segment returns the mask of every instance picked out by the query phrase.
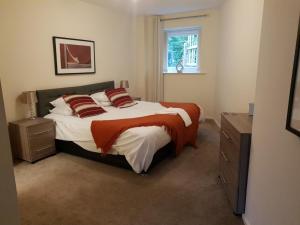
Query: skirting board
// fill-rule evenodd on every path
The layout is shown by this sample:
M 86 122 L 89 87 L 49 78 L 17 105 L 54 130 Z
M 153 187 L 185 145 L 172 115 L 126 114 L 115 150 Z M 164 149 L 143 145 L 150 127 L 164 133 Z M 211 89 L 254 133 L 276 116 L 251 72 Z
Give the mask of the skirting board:
M 203 119 L 199 122 L 201 123 L 202 122 L 208 121 L 212 121 L 219 127 L 217 128 L 221 128 L 220 123 L 214 118 L 210 118 L 208 117 Z
M 242 216 L 242 219 L 244 223 L 244 225 L 251 225 L 247 218 L 246 217 L 244 213 Z

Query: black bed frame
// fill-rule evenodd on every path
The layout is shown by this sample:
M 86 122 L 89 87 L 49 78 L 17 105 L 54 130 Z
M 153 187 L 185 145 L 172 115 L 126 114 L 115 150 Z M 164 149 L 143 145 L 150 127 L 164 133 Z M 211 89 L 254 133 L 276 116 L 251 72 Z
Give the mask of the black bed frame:
M 104 163 L 110 165 L 120 167 L 126 169 L 132 170 L 132 168 L 123 155 L 112 155 L 108 154 L 106 155 L 99 153 L 88 151 L 82 148 L 78 145 L 73 142 L 69 141 L 56 140 L 56 147 L 59 151 L 71 154 L 77 156 L 96 161 Z M 149 171 L 158 163 L 169 156 L 173 155 L 174 151 L 172 151 L 173 147 L 173 143 L 170 143 L 161 149 L 155 154 L 149 169 L 147 170 Z
M 40 117 L 47 115 L 52 107 L 50 102 L 66 94 L 92 94 L 98 92 L 104 91 L 105 89 L 114 88 L 114 81 L 110 81 L 106 82 L 80 86 L 54 89 L 40 90 L 36 91 L 38 101 L 37 106 L 37 115 Z M 56 140 L 56 147 L 57 151 L 63 152 L 78 156 L 92 160 L 119 167 L 132 170 L 131 166 L 129 164 L 124 156 L 120 155 L 106 155 L 99 153 L 91 152 L 84 149 L 79 146 L 73 142 L 69 141 Z M 175 156 L 174 150 L 174 146 L 172 142 L 159 150 L 158 150 L 154 156 L 153 160 L 149 169 L 153 168 L 153 166 L 167 157 L 171 155 Z

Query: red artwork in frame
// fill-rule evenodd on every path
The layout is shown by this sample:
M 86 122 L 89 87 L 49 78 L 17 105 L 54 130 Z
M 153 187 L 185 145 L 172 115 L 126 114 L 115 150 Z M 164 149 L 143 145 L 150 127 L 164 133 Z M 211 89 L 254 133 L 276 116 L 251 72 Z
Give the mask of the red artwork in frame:
M 95 73 L 95 45 L 94 41 L 83 40 L 79 39 L 74 39 L 58 37 L 53 37 L 54 58 L 55 62 L 55 71 L 56 75 L 80 74 L 90 74 Z

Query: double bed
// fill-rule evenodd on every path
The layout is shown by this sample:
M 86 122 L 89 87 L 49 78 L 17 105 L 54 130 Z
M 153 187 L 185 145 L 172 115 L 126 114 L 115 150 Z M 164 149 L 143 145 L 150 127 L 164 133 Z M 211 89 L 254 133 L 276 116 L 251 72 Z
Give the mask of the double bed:
M 102 114 L 85 118 L 81 118 L 74 116 L 69 116 L 50 113 L 52 107 L 50 102 L 64 95 L 82 94 L 86 94 L 90 95 L 96 93 L 109 89 L 114 88 L 114 81 L 100 83 L 75 87 L 61 88 L 57 89 L 39 90 L 36 92 L 38 101 L 37 106 L 37 113 L 39 117 L 43 117 L 54 120 L 56 124 L 56 146 L 57 150 L 75 155 L 121 167 L 134 170 L 136 173 L 147 172 L 149 168 L 169 155 L 174 155 L 174 145 L 169 134 L 164 126 L 147 126 L 135 127 L 128 129 L 121 134 L 112 146 L 107 155 L 103 153 L 96 145 L 92 135 L 91 126 L 93 121 L 98 121 L 128 119 L 142 117 L 148 117 L 166 108 L 159 103 L 136 101 L 137 104 L 127 108 L 118 108 L 111 106 L 103 107 L 106 112 Z

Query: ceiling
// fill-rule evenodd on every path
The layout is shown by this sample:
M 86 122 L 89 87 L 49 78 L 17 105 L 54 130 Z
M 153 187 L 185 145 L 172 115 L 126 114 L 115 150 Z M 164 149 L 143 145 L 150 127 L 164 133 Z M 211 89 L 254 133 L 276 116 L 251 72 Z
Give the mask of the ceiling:
M 111 7 L 126 10 L 133 11 L 139 14 L 156 15 L 161 15 L 165 14 L 185 12 L 198 10 L 212 8 L 216 7 L 221 4 L 224 0 L 82 0 L 84 1 L 108 7 Z

